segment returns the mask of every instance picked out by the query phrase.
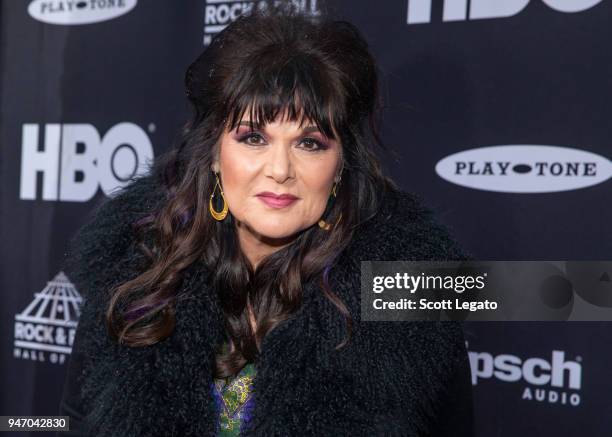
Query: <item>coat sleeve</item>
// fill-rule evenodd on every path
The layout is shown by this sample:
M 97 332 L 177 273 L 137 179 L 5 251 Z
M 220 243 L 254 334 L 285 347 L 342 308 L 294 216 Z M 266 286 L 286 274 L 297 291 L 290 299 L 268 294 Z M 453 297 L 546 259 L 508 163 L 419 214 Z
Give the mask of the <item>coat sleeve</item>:
M 470 372 L 461 325 L 457 322 L 425 321 L 383 321 L 369 324 L 360 331 L 360 353 L 364 356 L 365 368 L 358 371 L 363 381 L 376 381 L 374 386 L 365 390 L 366 395 L 358 397 L 359 403 L 367 406 L 364 410 L 369 411 L 373 429 L 368 435 L 435 437 L 473 437 L 473 405 Z
M 454 321 L 443 322 L 410 322 L 420 326 L 415 332 L 421 332 L 424 342 L 420 348 L 424 355 L 423 360 L 430 359 L 436 361 L 440 364 L 438 375 L 434 380 L 441 386 L 439 402 L 433 413 L 434 417 L 430 437 L 470 437 L 474 435 L 473 422 L 473 405 L 471 373 L 465 342 L 462 323 Z M 436 218 L 434 211 L 426 207 L 422 198 L 403 192 L 400 197 L 395 217 L 396 225 L 402 228 L 402 232 L 410 236 L 398 242 L 395 260 L 450 260 L 462 261 L 474 259 L 472 255 L 461 246 L 449 229 Z
M 431 437 L 474 437 L 473 402 L 471 376 L 471 371 L 465 341 L 462 323 L 454 321 L 440 322 L 443 329 L 449 333 L 448 338 L 452 339 L 448 346 L 452 352 L 448 358 L 451 365 L 452 370 L 444 384 L 446 389 L 433 426 Z M 435 216 L 434 211 L 424 206 L 423 198 L 414 198 L 418 219 L 414 222 L 422 224 L 416 226 L 417 239 L 424 249 L 422 259 L 437 260 L 451 260 L 464 261 L 474 259 L 472 254 L 465 250 L 448 228 L 441 223 Z
M 457 361 L 454 372 L 448 382 L 448 391 L 445 401 L 440 410 L 441 414 L 438 415 L 438 419 L 433 429 L 431 437 L 474 437 L 473 401 L 470 366 L 467 354 L 462 352 L 463 357 Z
M 152 206 L 152 189 L 150 176 L 137 179 L 112 198 L 107 198 L 95 208 L 89 219 L 76 233 L 68 243 L 68 250 L 64 258 L 64 271 L 82 298 L 81 310 L 65 378 L 59 408 L 59 414 L 69 416 L 69 432 L 59 433 L 60 436 L 87 436 L 91 435 L 87 430 L 87 414 L 91 409 L 97 390 L 103 389 L 100 379 L 100 369 L 106 365 L 105 358 L 111 357 L 115 346 L 107 334 L 104 319 L 111 288 L 129 278 L 130 272 L 122 258 L 132 256 L 135 249 L 132 227 L 133 222 L 147 214 Z M 92 378 L 93 373 L 97 374 L 96 378 Z

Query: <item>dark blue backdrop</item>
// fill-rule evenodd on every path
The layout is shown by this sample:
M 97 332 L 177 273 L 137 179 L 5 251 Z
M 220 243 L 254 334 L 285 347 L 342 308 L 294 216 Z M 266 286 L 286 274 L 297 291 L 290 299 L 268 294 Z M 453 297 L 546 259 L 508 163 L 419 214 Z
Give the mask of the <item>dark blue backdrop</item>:
M 383 2 L 345 0 L 328 2 L 332 15 L 352 21 L 362 30 L 379 62 L 384 102 L 383 140 L 393 150 L 380 156 L 389 174 L 404 188 L 422 195 L 475 258 L 493 260 L 612 259 L 610 156 L 612 132 L 612 59 L 610 55 L 612 4 L 599 0 L 391 0 Z M 61 270 L 66 243 L 97 203 L 155 156 L 168 148 L 189 111 L 183 92 L 183 72 L 216 32 L 252 3 L 248 1 L 196 0 L 147 2 L 132 0 L 94 0 L 80 3 L 64 0 L 0 2 L 0 97 L 2 301 L 0 308 L 0 415 L 56 415 L 80 297 Z M 478 436 L 532 436 L 609 435 L 612 423 L 610 325 L 605 323 L 549 323 L 474 323 L 466 325 L 475 392 Z M 320 0 L 300 0 L 294 3 L 315 14 L 325 7 Z M 566 168 L 574 164 L 583 170 L 573 174 Z M 480 150 L 448 157 L 472 149 Z

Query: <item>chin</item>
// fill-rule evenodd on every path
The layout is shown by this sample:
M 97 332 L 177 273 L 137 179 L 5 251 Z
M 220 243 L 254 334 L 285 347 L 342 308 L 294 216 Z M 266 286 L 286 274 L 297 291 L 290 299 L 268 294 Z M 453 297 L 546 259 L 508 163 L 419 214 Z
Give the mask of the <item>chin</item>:
M 280 239 L 278 240 L 285 239 L 291 237 L 300 232 L 300 230 L 298 229 L 285 230 L 271 227 L 265 227 L 255 230 L 261 237 L 269 239 Z
M 271 239 L 277 239 L 279 240 L 288 238 L 293 237 L 297 234 L 303 230 L 299 227 L 291 226 L 284 226 L 280 224 L 276 224 L 273 222 L 264 224 L 251 226 L 251 229 L 262 238 Z

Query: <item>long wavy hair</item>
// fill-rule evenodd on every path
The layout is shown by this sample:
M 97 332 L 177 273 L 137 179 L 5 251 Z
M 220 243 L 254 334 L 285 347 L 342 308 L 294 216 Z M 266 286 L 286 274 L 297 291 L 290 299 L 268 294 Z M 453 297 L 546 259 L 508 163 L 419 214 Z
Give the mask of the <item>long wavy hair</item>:
M 219 352 L 216 357 L 215 377 L 234 375 L 247 363 L 255 360 L 265 335 L 300 307 L 302 300 L 302 284 L 315 279 L 324 294 L 341 312 L 347 322 L 347 336 L 337 347 L 345 345 L 350 338 L 352 319 L 345 305 L 330 288 L 328 274 L 338 256 L 347 246 L 359 225 L 375 215 L 386 192 L 398 187 L 384 175 L 370 144 L 377 144 L 384 149 L 377 130 L 377 116 L 380 105 L 376 65 L 365 41 L 353 24 L 320 16 L 315 17 L 285 8 L 267 7 L 239 17 L 220 32 L 188 68 L 185 77 L 186 93 L 194 112 L 183 128 L 173 148 L 158 158 L 153 169 L 167 194 L 156 212 L 136 225 L 141 248 L 149 260 L 148 268 L 135 278 L 121 284 L 115 290 L 105 318 L 109 330 L 119 342 L 134 347 L 151 345 L 169 336 L 175 327 L 175 299 L 184 270 L 198 260 L 211 271 L 211 288 L 217 292 L 224 316 L 227 340 L 233 347 Z M 295 121 L 310 120 L 329 138 L 339 139 L 342 146 L 343 172 L 335 200 L 322 219 L 335 224 L 341 213 L 343 219 L 330 231 L 325 231 L 316 224 L 302 231 L 293 242 L 263 259 L 254 270 L 238 245 L 234 219 L 230 213 L 222 222 L 212 218 L 207 208 L 216 180 L 211 167 L 224 128 L 234 129 L 247 110 L 254 125 L 259 127 L 274 120 L 280 112 Z M 257 325 L 256 333 L 250 324 L 247 299 L 252 306 Z M 155 236 L 145 243 L 144 234 Z

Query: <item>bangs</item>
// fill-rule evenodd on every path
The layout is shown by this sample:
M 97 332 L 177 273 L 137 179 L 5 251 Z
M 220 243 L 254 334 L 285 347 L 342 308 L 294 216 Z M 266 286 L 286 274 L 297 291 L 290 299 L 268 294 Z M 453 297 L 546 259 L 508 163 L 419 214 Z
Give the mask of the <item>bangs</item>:
M 229 89 L 225 114 L 229 131 L 235 129 L 244 116 L 248 116 L 251 129 L 260 129 L 265 125 L 277 119 L 278 115 L 282 114 L 281 121 L 286 120 L 298 122 L 300 127 L 306 122 L 313 122 L 326 137 L 336 140 L 336 135 L 347 118 L 345 100 L 342 93 L 342 86 L 331 77 L 325 75 L 326 69 L 313 65 L 312 58 L 298 56 L 269 63 L 265 56 L 258 57 L 256 62 L 247 62 L 248 67 L 237 77 L 235 82 L 228 85 L 236 88 Z

